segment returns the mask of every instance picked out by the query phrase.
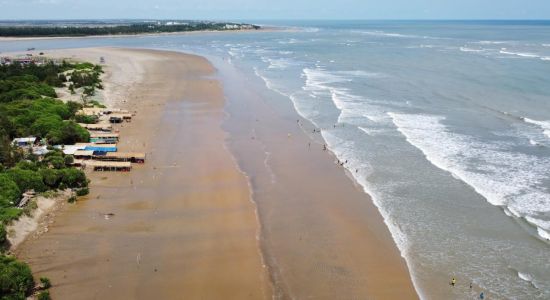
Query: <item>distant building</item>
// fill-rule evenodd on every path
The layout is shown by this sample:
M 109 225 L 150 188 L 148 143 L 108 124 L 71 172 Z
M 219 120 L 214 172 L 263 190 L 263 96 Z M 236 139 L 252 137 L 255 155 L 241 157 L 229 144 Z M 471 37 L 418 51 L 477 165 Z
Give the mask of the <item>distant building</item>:
M 36 137 L 28 137 L 24 138 L 15 138 L 12 142 L 13 145 L 20 147 L 28 147 L 33 145 L 36 143 L 37 139 Z

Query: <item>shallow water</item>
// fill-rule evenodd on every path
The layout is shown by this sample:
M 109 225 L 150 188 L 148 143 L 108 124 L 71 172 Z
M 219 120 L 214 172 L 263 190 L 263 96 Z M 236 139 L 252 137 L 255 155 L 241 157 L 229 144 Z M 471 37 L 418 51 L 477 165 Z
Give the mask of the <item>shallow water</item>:
M 231 64 L 252 78 L 250 84 L 264 86 L 266 95 L 280 101 L 291 101 L 298 113 L 321 129 L 323 138 L 340 160 L 349 160 L 348 167 L 355 178 L 373 198 L 409 266 L 419 293 L 429 299 L 452 292 L 456 297 L 485 291 L 499 298 L 550 299 L 550 171 L 550 84 L 550 22 L 497 22 L 326 22 L 289 24 L 301 28 L 295 32 L 274 32 L 119 38 L 90 38 L 50 41 L 0 42 L 0 51 L 95 46 L 120 46 L 170 49 L 205 54 Z M 458 279 L 458 287 L 449 291 L 448 280 L 453 276 Z M 468 286 L 471 281 L 474 287 L 471 292 Z

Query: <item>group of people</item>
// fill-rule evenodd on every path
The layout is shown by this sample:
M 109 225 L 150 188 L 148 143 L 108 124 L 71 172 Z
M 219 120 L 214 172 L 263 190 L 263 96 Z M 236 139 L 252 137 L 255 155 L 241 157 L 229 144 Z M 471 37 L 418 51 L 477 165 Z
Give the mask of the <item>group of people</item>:
M 450 284 L 453 288 L 456 284 L 456 279 L 453 277 L 450 282 Z M 485 296 L 484 292 L 481 292 L 479 296 L 479 299 L 484 299 L 485 297 Z M 470 282 L 470 283 L 469 287 L 471 291 L 473 288 L 473 282 Z

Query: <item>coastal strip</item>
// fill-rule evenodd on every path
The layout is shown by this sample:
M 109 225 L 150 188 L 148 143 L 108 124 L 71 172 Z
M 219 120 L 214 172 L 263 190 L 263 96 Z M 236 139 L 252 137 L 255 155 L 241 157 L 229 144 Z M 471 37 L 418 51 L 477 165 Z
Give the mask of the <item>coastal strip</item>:
M 36 276 L 48 276 L 54 284 L 51 296 L 58 299 L 94 298 L 127 299 L 173 298 L 236 299 L 259 299 L 272 297 L 271 286 L 258 249 L 257 232 L 257 221 L 247 182 L 224 145 L 226 134 L 221 128 L 224 100 L 221 86 L 218 81 L 210 77 L 215 72 L 212 66 L 205 58 L 171 52 L 103 48 L 54 51 L 46 55 L 94 61 L 104 58 L 106 75 L 104 79 L 105 103 L 108 107 L 117 107 L 137 112 L 131 124 L 124 124 L 120 129 L 121 140 L 117 147 L 122 151 L 147 152 L 148 163 L 136 167 L 129 173 L 91 173 L 90 195 L 74 205 L 65 206 L 47 232 L 37 239 L 30 239 L 22 243 L 15 253 L 30 264 Z

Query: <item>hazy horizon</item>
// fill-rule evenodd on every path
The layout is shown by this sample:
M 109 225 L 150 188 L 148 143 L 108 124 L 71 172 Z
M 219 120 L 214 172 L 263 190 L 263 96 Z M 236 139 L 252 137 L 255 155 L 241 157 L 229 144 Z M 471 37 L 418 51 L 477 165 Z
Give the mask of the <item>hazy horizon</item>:
M 112 19 L 177 19 L 200 20 L 396 20 L 550 20 L 550 1 L 540 0 L 532 0 L 527 4 L 518 0 L 487 0 L 482 2 L 474 0 L 455 1 L 451 0 L 441 0 L 436 2 L 429 0 L 397 0 L 389 1 L 367 0 L 348 0 L 334 1 L 324 0 L 301 2 L 282 0 L 275 4 L 265 0 L 211 0 L 207 2 L 198 0 L 177 1 L 179 0 L 136 1 L 122 0 L 118 1 L 96 0 L 33 0 L 24 2 L 17 0 L 0 0 L 0 19 L 5 20 Z

